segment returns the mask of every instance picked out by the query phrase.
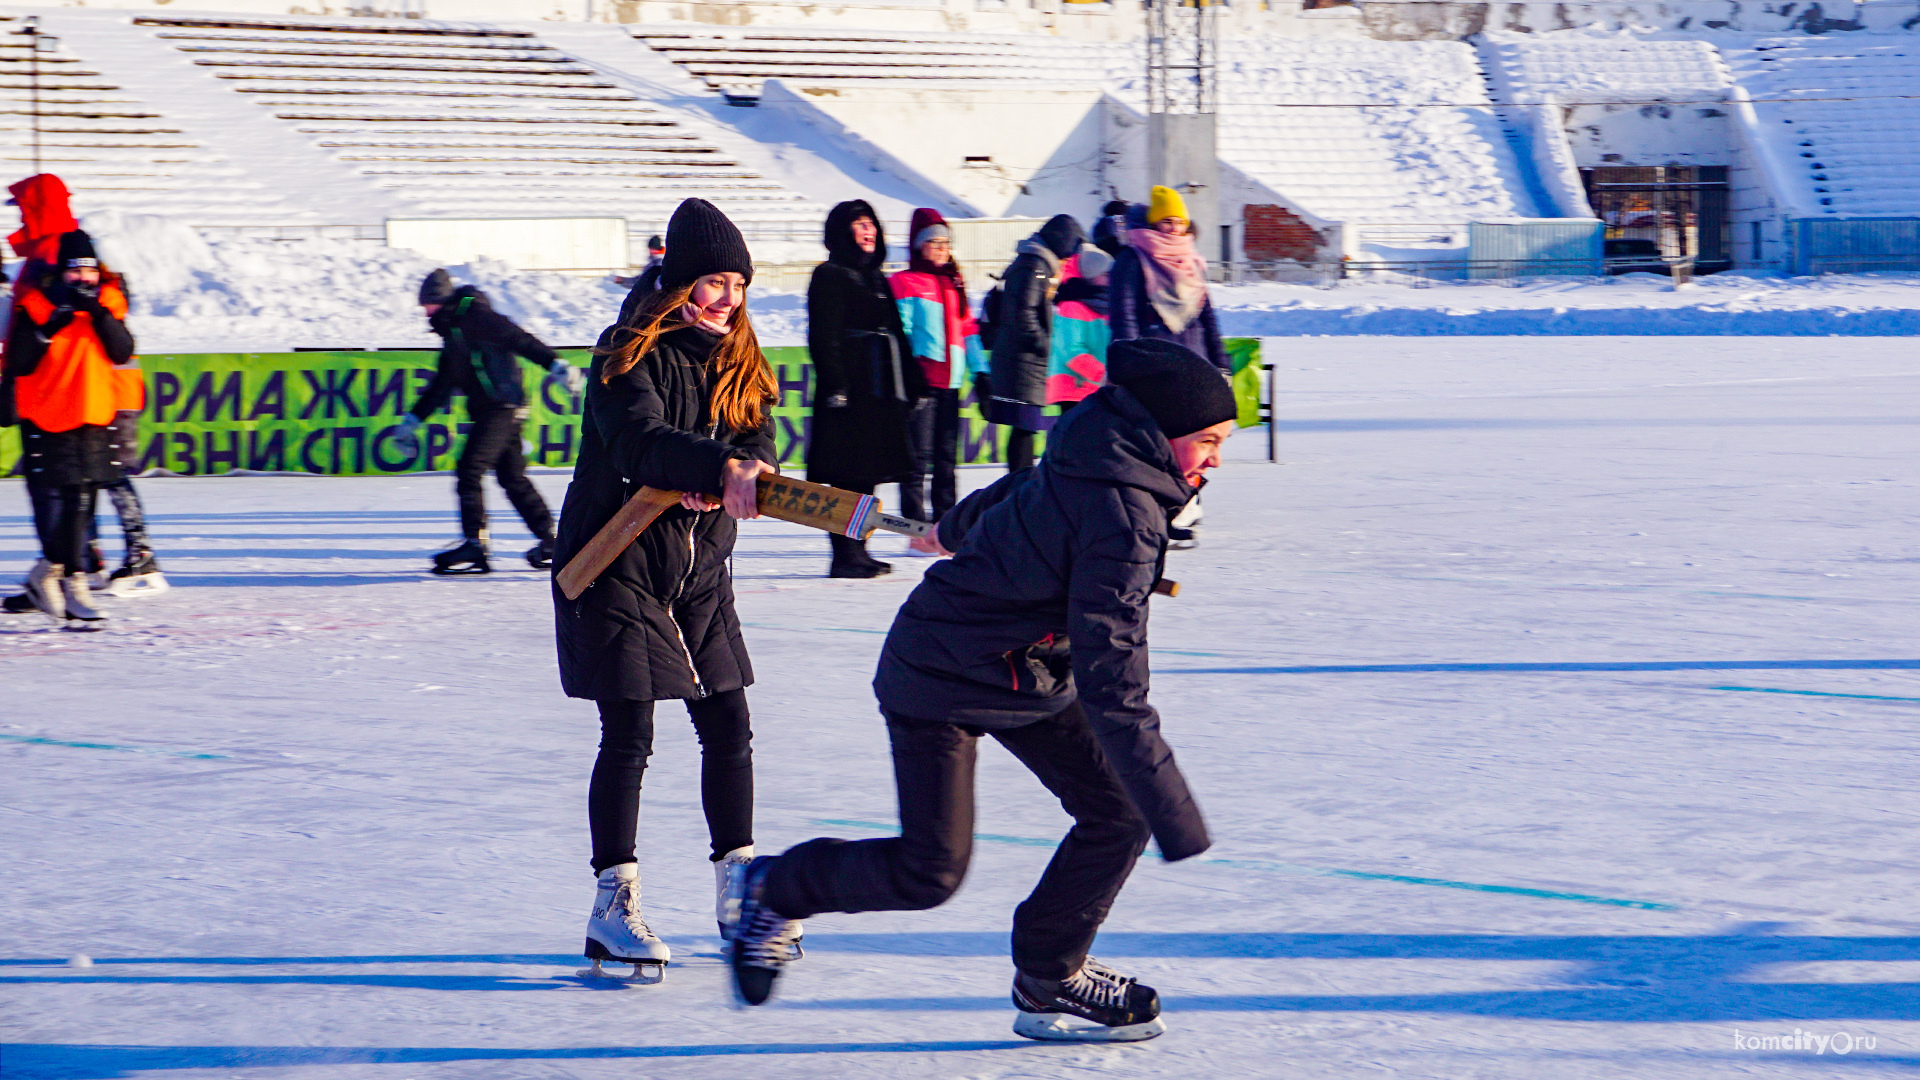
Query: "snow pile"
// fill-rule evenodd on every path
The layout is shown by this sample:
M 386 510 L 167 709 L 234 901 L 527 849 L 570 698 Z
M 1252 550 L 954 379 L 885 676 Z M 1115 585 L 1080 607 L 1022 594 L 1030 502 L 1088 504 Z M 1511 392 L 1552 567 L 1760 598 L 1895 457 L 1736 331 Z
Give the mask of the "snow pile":
M 416 304 L 419 282 L 439 264 L 413 252 L 366 240 L 308 239 L 292 241 L 253 239 L 206 240 L 188 226 L 167 218 L 106 211 L 86 215 L 81 224 L 97 238 L 104 260 L 127 275 L 133 296 L 132 324 L 143 352 L 216 351 L 284 351 L 297 347 L 367 348 L 438 346 Z M 547 342 L 558 346 L 589 345 L 616 314 L 625 291 L 608 280 L 515 270 L 502 262 L 484 259 L 447 268 L 458 282 L 478 285 L 501 311 Z
M 1213 287 L 1223 333 L 1236 336 L 1383 335 L 1692 335 L 1871 336 L 1920 334 L 1920 274 L 1871 274 L 1792 278 L 1727 274 L 1706 276 L 1676 289 L 1666 277 L 1634 273 L 1602 281 L 1540 279 L 1514 288 L 1482 283 L 1438 284 L 1422 290 L 1388 283 L 1344 283 L 1333 289 L 1273 283 Z
M 1548 35 L 1490 32 L 1481 39 L 1490 77 L 1504 101 L 1539 102 L 1551 95 L 1563 103 L 1654 100 L 1680 98 L 1720 100 L 1732 80 L 1714 45 L 1700 40 L 1644 40 L 1625 33 L 1569 32 Z

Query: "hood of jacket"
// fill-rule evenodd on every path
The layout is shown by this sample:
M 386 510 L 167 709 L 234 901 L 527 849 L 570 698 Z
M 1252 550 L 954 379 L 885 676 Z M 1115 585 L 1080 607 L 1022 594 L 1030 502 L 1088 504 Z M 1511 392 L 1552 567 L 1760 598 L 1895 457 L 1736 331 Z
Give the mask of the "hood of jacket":
M 1078 220 L 1067 214 L 1058 214 L 1047 221 L 1031 238 L 1042 244 L 1059 260 L 1064 260 L 1078 253 L 1086 241 L 1086 235 Z
M 455 289 L 446 302 L 429 319 L 430 326 L 437 333 L 445 334 L 449 329 L 454 319 L 462 312 L 463 306 L 467 310 L 478 308 L 490 308 L 490 299 L 474 285 L 463 285 Z M 463 301 L 469 301 L 463 305 Z
M 1145 491 L 1170 510 L 1187 504 L 1197 490 L 1186 482 L 1175 462 L 1171 445 L 1147 410 L 1123 386 L 1111 385 L 1101 388 L 1065 414 L 1048 435 L 1044 465 L 1061 476 L 1128 485 Z
M 823 242 L 829 253 L 829 262 L 862 271 L 877 270 L 885 263 L 887 245 L 880 219 L 865 200 L 850 200 L 836 205 L 830 211 L 823 230 Z M 874 220 L 877 236 L 874 252 L 862 251 L 854 241 L 851 228 L 853 222 L 863 216 Z
M 21 214 L 22 227 L 8 238 L 16 254 L 51 264 L 55 261 L 60 236 L 80 228 L 71 212 L 69 191 L 63 181 L 55 175 L 42 173 L 14 183 L 7 188 Z

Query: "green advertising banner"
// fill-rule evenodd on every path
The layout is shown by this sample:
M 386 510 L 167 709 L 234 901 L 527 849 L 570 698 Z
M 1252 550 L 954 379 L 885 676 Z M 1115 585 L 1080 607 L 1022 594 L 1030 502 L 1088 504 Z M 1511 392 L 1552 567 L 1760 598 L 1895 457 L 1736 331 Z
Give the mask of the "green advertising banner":
M 147 404 L 140 423 L 140 472 L 190 476 L 238 472 L 289 472 L 328 475 L 372 475 L 452 469 L 469 427 L 460 397 L 430 419 L 422 432 L 422 454 L 404 459 L 391 442 L 401 418 L 432 380 L 436 356 L 433 351 L 153 354 L 139 359 L 147 383 Z M 522 365 L 530 408 L 524 432 L 530 464 L 552 467 L 570 467 L 578 450 L 581 402 L 531 365 Z M 809 359 L 804 347 L 772 347 L 765 350 L 779 383 L 780 399 L 772 413 L 783 464 L 801 464 L 811 419 Z M 984 423 L 970 388 L 963 399 L 960 460 L 968 465 L 1003 461 L 1004 429 Z M 1257 423 L 1260 361 L 1259 339 L 1228 339 L 1242 425 Z M 20 451 L 18 429 L 0 429 L 0 475 L 11 475 Z M 586 350 L 562 350 L 570 362 L 584 366 L 590 357 Z

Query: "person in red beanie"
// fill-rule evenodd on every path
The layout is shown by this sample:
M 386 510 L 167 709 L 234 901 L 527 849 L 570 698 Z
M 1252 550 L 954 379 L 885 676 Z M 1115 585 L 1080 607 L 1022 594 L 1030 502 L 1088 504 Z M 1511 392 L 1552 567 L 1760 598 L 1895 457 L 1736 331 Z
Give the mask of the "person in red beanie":
M 908 422 L 914 470 L 900 483 L 902 513 L 908 517 L 935 522 L 957 502 L 960 397 L 968 379 L 986 370 L 986 361 L 958 262 L 953 258 L 951 230 L 938 210 L 920 207 L 912 214 L 909 268 L 891 275 L 889 282 L 912 353 L 926 377 L 928 394 L 917 401 Z M 927 479 L 931 475 L 931 514 L 928 510 Z

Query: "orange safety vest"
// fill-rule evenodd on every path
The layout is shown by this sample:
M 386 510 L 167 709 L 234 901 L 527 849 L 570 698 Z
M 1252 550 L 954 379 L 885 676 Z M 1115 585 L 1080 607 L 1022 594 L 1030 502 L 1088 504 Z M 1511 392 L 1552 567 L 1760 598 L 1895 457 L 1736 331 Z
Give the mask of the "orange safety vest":
M 80 311 L 51 341 L 33 374 L 17 377 L 14 389 L 19 416 L 47 432 L 65 432 L 84 425 L 108 426 L 119 410 L 144 407 L 144 385 L 136 368 L 114 368 L 92 327 L 90 314 Z M 16 305 L 16 318 L 22 314 L 41 326 L 58 310 L 38 288 L 25 291 Z M 111 283 L 102 286 L 99 301 L 115 316 L 124 320 L 128 306 L 124 292 Z

